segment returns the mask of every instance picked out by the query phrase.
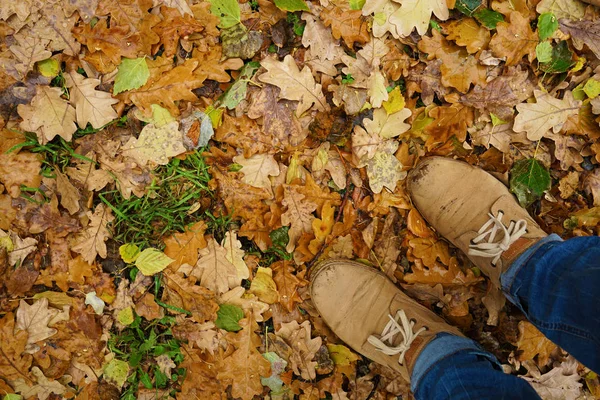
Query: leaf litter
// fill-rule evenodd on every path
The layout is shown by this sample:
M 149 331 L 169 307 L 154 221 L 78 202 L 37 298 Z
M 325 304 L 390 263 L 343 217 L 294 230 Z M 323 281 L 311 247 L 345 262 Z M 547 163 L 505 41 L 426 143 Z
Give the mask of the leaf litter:
M 600 9 L 580 0 L 400 1 L 210 0 L 115 0 L 10 2 L 0 7 L 0 285 L 1 393 L 7 398 L 240 399 L 359 399 L 410 396 L 408 384 L 399 375 L 352 352 L 330 331 L 310 303 L 308 274 L 317 261 L 331 257 L 357 259 L 386 274 L 416 300 L 435 311 L 496 355 L 507 371 L 529 380 L 544 399 L 584 398 L 600 394 L 598 377 L 541 335 L 461 253 L 435 234 L 409 202 L 404 179 L 421 156 L 434 155 L 456 158 L 491 172 L 504 181 L 542 227 L 565 238 L 600 233 Z

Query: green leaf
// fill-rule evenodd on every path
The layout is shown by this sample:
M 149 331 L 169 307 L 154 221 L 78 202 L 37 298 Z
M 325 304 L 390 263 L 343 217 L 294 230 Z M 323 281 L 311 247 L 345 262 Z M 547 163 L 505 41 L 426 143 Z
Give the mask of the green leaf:
M 279 246 L 285 248 L 289 242 L 289 238 L 288 234 L 289 228 L 288 226 L 283 226 L 283 227 L 276 229 L 269 233 L 269 235 L 274 245 Z
M 221 104 L 231 110 L 235 108 L 240 102 L 246 98 L 247 88 L 248 83 L 256 71 L 260 68 L 260 64 L 257 62 L 248 62 L 241 70 L 240 76 L 237 79 L 228 89 L 224 94 L 221 100 Z
M 587 96 L 591 99 L 592 99 L 600 95 L 600 81 L 590 78 L 586 83 L 583 88 L 583 90 Z
M 517 197 L 521 206 L 526 207 L 530 205 L 535 201 L 541 197 L 546 190 L 550 189 L 551 185 L 551 178 L 547 169 L 536 159 L 526 159 L 518 161 L 514 164 L 511 170 L 510 189 Z
M 558 27 L 558 21 L 556 17 L 553 13 L 549 12 L 547 13 L 542 13 L 538 18 L 538 30 L 539 40 L 543 41 L 552 36 Z
M 553 48 L 552 53 L 551 61 L 544 63 L 540 64 L 540 69 L 545 72 L 550 73 L 559 73 L 566 72 L 574 63 L 572 60 L 572 53 L 568 45 L 567 41 L 561 41 Z
M 361 10 L 363 7 L 366 1 L 367 0 L 349 0 L 349 5 L 351 10 Z
M 122 387 L 126 380 L 129 373 L 129 366 L 127 362 L 116 359 L 113 359 L 107 364 L 103 367 L 104 373 L 104 378 L 115 383 L 120 388 Z
M 310 11 L 304 0 L 274 0 L 275 5 L 281 10 L 290 12 L 301 11 Z
M 149 248 L 142 251 L 137 258 L 135 262 L 136 266 L 143 275 L 147 276 L 151 276 L 165 269 L 174 260 L 167 256 L 162 252 L 154 248 Z
M 474 13 L 474 17 L 484 26 L 489 29 L 495 29 L 498 22 L 503 22 L 504 18 L 502 14 L 496 11 L 485 8 Z
M 40 74 L 46 77 L 53 78 L 57 76 L 61 70 L 59 62 L 55 59 L 49 58 L 50 59 L 43 60 L 36 63 Z
M 146 372 L 142 372 L 140 375 L 140 382 L 144 385 L 146 389 L 152 389 L 153 387 L 153 385 L 150 377 L 148 373 Z
M 437 30 L 439 32 L 443 31 L 442 30 L 441 26 L 435 20 L 431 19 L 429 23 L 430 27 L 433 29 Z
M 211 4 L 211 8 L 210 9 L 211 13 L 220 18 L 220 22 L 219 27 L 225 29 L 241 23 L 241 15 L 239 5 L 237 0 L 209 0 Z
M 217 319 L 215 322 L 216 327 L 230 331 L 238 331 L 243 328 L 237 322 L 244 317 L 244 311 L 239 307 L 234 305 L 226 304 L 221 304 L 217 313 Z
M 124 58 L 118 68 L 118 71 L 115 77 L 115 81 L 113 89 L 113 95 L 132 89 L 136 89 L 144 85 L 147 81 L 150 75 L 145 56 L 140 58 L 132 59 Z
M 506 124 L 509 122 L 504 120 L 503 120 L 493 113 L 490 113 L 492 124 L 493 127 L 500 125 Z
M 455 8 L 461 12 L 462 13 L 468 16 L 472 16 L 476 9 L 481 6 L 481 0 L 457 0 L 455 6 Z
M 117 315 L 117 320 L 123 325 L 127 326 L 132 324 L 134 320 L 134 316 L 132 307 L 130 306 L 119 311 Z
M 539 62 L 542 63 L 546 63 L 551 61 L 552 59 L 552 54 L 553 50 L 551 45 L 549 42 L 545 41 L 540 43 L 536 46 L 536 56 Z
M 139 247 L 137 245 L 133 244 L 125 244 L 119 247 L 119 252 L 123 261 L 126 263 L 133 263 L 138 257 L 140 253 Z

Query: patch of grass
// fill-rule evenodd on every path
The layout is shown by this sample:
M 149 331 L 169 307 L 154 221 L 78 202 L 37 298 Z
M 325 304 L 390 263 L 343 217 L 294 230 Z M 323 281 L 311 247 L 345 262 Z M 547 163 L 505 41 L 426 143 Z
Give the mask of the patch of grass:
M 148 188 L 146 195 L 140 198 L 133 196 L 126 200 L 117 190 L 106 191 L 100 194 L 100 199 L 114 211 L 115 219 L 111 225 L 113 237 L 117 242 L 135 244 L 141 248 L 146 247 L 163 247 L 162 239 L 173 232 L 184 230 L 186 226 L 199 219 L 193 215 L 205 208 L 214 195 L 207 185 L 211 178 L 208 172 L 208 167 L 199 150 L 187 155 L 185 160 L 174 158 L 166 166 L 161 166 L 154 171 L 155 178 Z
M 122 400 L 136 400 L 138 389 L 141 385 L 148 389 L 172 389 L 170 395 L 175 396 L 176 388 L 185 376 L 185 369 L 177 367 L 173 370 L 170 379 L 161 369 L 154 358 L 166 354 L 177 366 L 183 361 L 184 357 L 180 349 L 179 341 L 173 337 L 171 329 L 175 322 L 175 318 L 167 316 L 149 322 L 136 315 L 133 323 L 119 333 L 111 336 L 108 342 L 108 347 L 120 360 L 128 362 L 131 369 L 121 396 Z

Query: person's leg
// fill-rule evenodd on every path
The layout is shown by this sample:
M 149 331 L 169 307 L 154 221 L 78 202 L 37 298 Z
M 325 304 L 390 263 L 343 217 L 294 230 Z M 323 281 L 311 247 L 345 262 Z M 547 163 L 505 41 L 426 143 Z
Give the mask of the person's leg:
M 519 256 L 501 277 L 502 288 L 509 300 L 520 308 L 534 325 L 548 338 L 571 354 L 579 361 L 596 372 L 600 372 L 600 306 L 598 302 L 600 290 L 600 237 L 579 237 L 563 241 L 556 235 L 551 235 L 542 240 Z
M 540 399 L 534 389 L 524 380 L 515 376 L 503 373 L 500 365 L 494 356 L 484 350 L 471 339 L 445 334 L 440 334 L 427 345 L 418 358 L 411 376 L 411 388 L 417 400 L 428 400 L 467 399 L 480 400 L 503 399 Z

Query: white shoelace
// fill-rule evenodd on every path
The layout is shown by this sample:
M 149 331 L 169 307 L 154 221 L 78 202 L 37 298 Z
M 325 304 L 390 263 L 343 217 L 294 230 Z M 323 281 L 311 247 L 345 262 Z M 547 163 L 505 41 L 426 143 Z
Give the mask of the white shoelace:
M 390 320 L 386 325 L 380 337 L 373 335 L 369 336 L 368 342 L 374 346 L 380 351 L 387 355 L 395 355 L 400 353 L 399 364 L 403 364 L 405 354 L 417 336 L 428 329 L 425 327 L 421 327 L 418 331 L 413 333 L 413 329 L 415 322 L 408 319 L 404 310 L 400 309 L 396 312 L 395 318 L 388 314 Z M 398 333 L 402 334 L 403 340 L 398 346 L 393 347 L 394 338 Z
M 492 265 L 495 265 L 504 251 L 508 250 L 510 246 L 526 233 L 527 222 L 522 219 L 515 222 L 512 220 L 507 228 L 502 222 L 503 212 L 499 211 L 497 217 L 488 212 L 490 219 L 478 230 L 478 236 L 473 239 L 468 251 L 469 255 L 493 258 Z M 500 240 L 495 241 L 497 232 L 502 232 L 503 236 Z

